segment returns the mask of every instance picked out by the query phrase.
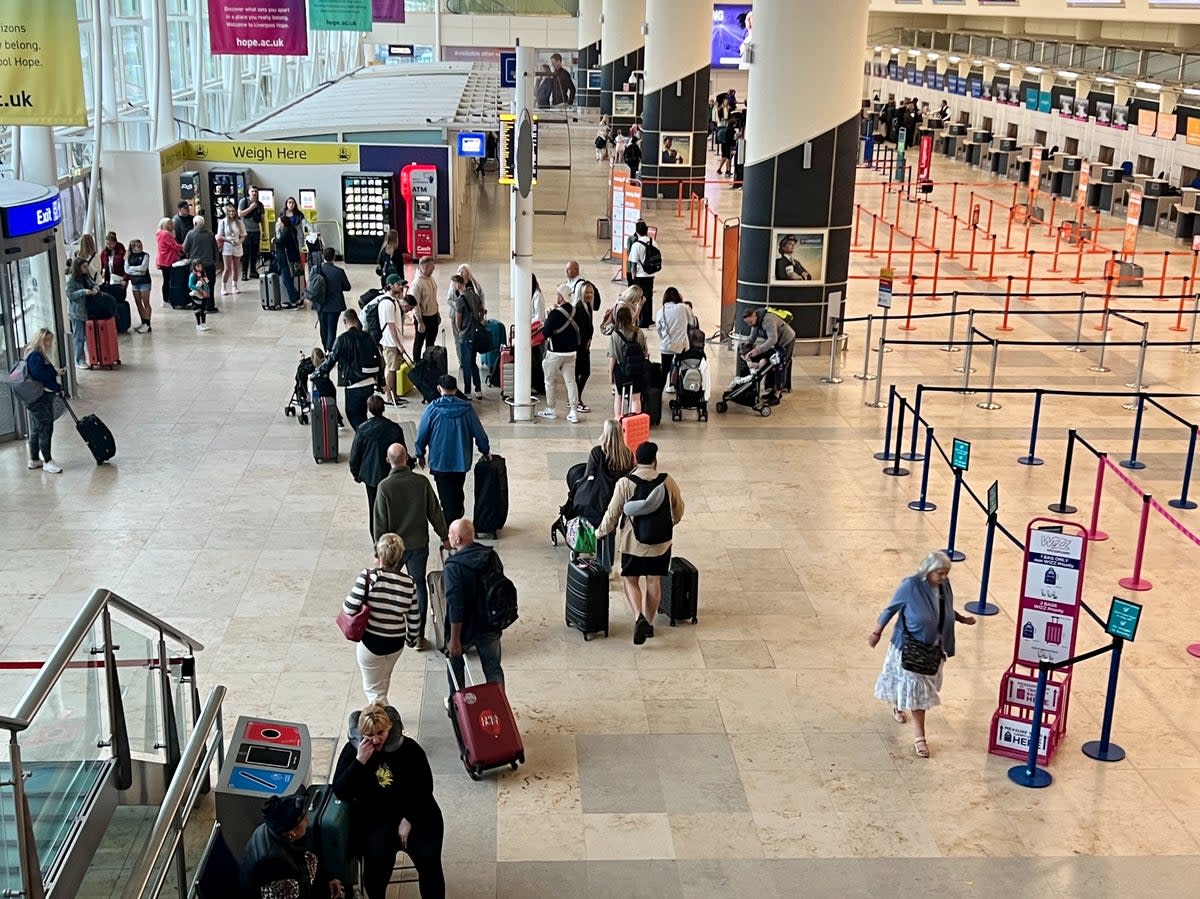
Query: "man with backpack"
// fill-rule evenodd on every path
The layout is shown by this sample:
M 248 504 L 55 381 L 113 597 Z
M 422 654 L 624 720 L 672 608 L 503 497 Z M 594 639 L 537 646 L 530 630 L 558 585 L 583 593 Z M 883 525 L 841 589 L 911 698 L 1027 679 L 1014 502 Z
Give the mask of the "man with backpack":
M 669 576 L 674 527 L 683 519 L 684 501 L 679 486 L 670 475 L 657 470 L 657 444 L 647 441 L 638 446 L 635 452 L 636 468 L 618 482 L 613 497 L 596 532 L 597 541 L 613 532 L 617 532 L 617 549 L 621 554 L 621 573 L 625 595 L 635 618 L 633 643 L 640 645 L 654 636 L 653 624 L 662 596 L 662 577 Z M 644 576 L 646 582 L 644 593 L 639 580 Z
M 346 417 L 355 431 L 367 420 L 368 404 L 382 373 L 382 363 L 376 343 L 362 328 L 357 312 L 352 309 L 345 309 L 343 300 L 342 320 L 347 328 L 336 339 L 329 354 L 314 373 L 315 377 L 326 376 L 335 363 L 338 367 L 338 384 L 344 388 Z
M 653 320 L 653 296 L 655 275 L 662 269 L 662 256 L 659 249 L 650 238 L 647 224 L 639 219 L 635 226 L 635 236 L 628 253 L 628 269 L 627 276 L 628 284 L 641 287 L 645 301 L 640 311 L 637 324 L 639 328 L 650 328 Z
M 317 314 L 323 348 L 329 353 L 335 342 L 339 317 L 346 309 L 345 292 L 352 289 L 344 270 L 334 264 L 336 253 L 332 247 L 326 247 L 322 254 L 323 262 L 308 273 L 304 297 Z M 348 416 L 353 424 L 354 416 L 347 410 Z M 365 400 L 362 420 L 365 420 Z
M 401 275 L 391 273 L 386 280 L 386 291 L 370 301 L 364 309 L 364 319 L 365 329 L 380 346 L 384 361 L 386 389 L 385 402 L 395 405 L 397 373 L 404 356 L 401 326 L 403 314 L 401 304 L 407 284 Z
M 516 590 L 505 574 L 497 550 L 477 542 L 473 521 L 464 518 L 453 521 L 449 527 L 449 540 L 452 552 L 444 567 L 444 582 L 446 597 L 447 652 L 454 678 L 449 680 L 451 696 L 455 691 L 455 682 L 465 686 L 463 651 L 472 647 L 477 651 L 486 682 L 504 684 L 504 676 L 501 664 L 501 639 L 503 630 L 516 620 Z

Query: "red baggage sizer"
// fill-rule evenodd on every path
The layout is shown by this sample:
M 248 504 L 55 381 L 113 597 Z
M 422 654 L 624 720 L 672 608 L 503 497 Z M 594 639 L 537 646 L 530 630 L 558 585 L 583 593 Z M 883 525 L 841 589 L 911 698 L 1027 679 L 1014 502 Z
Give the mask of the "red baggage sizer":
M 478 780 L 484 771 L 508 765 L 514 770 L 525 761 L 523 744 L 514 716 L 502 685 L 497 683 L 470 684 L 469 668 L 464 664 L 468 682 L 467 686 L 459 686 L 447 657 L 447 665 L 456 689 L 451 702 L 453 722 L 460 747 L 460 756 L 467 772 L 473 780 Z
M 104 367 L 109 368 L 121 364 L 115 318 L 88 320 L 85 325 L 85 333 L 88 364 L 93 367 Z

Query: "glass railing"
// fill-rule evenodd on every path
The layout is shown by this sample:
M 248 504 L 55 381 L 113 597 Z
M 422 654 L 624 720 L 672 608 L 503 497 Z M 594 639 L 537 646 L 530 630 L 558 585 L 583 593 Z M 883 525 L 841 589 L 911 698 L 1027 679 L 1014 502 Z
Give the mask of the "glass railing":
M 454 14 L 471 15 L 475 14 L 521 16 L 579 16 L 579 0 L 447 0 L 447 10 Z

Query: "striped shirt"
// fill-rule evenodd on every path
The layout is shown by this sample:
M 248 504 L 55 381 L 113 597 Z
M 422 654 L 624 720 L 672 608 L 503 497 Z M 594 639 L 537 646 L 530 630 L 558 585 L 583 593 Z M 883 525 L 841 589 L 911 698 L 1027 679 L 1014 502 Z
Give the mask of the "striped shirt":
M 357 613 L 365 601 L 369 609 L 366 633 L 379 637 L 397 640 L 403 639 L 410 647 L 415 646 L 420 635 L 420 613 L 415 597 L 415 583 L 407 573 L 379 568 L 362 572 L 356 580 L 354 586 L 344 602 L 344 611 L 352 615 Z M 368 576 L 371 582 L 368 595 Z

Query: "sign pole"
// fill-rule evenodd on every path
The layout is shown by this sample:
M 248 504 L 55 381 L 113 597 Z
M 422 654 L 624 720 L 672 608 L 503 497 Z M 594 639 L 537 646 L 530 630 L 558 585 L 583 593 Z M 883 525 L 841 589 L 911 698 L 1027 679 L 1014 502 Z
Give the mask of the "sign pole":
M 950 515 L 948 546 L 944 551 L 953 563 L 965 560 L 965 554 L 955 549 L 955 541 L 957 526 L 957 521 L 962 483 L 962 470 L 956 467 L 953 472 L 955 478 Z
M 1106 762 L 1116 762 L 1125 758 L 1126 754 L 1124 748 L 1110 742 L 1112 724 L 1120 662 L 1124 640 L 1120 637 L 1114 637 L 1110 665 L 1110 670 L 1100 739 L 1096 741 L 1089 741 L 1083 744 L 1081 752 L 1094 759 Z
M 515 184 L 510 190 L 511 226 L 510 240 L 511 246 L 510 288 L 513 305 L 514 337 L 514 380 L 512 420 L 519 422 L 533 421 L 531 354 L 532 356 L 530 317 L 534 208 L 532 192 L 527 190 L 524 195 Z M 536 57 L 532 46 L 522 46 L 518 38 L 516 45 L 516 87 L 513 112 L 518 122 L 526 115 L 531 104 Z
M 1020 785 L 1031 788 L 1043 788 L 1049 786 L 1053 780 L 1052 774 L 1037 765 L 1042 727 L 1042 720 L 1049 667 L 1049 663 L 1040 661 L 1038 679 L 1033 711 L 1033 717 L 1026 765 L 1013 766 L 1008 772 L 1009 779 Z
M 990 578 L 991 562 L 994 544 L 994 538 L 997 525 L 997 515 L 995 511 L 990 511 L 988 517 L 980 592 L 978 601 L 966 604 L 965 609 L 973 615 L 989 616 L 998 614 L 999 610 L 998 606 L 987 601 Z

